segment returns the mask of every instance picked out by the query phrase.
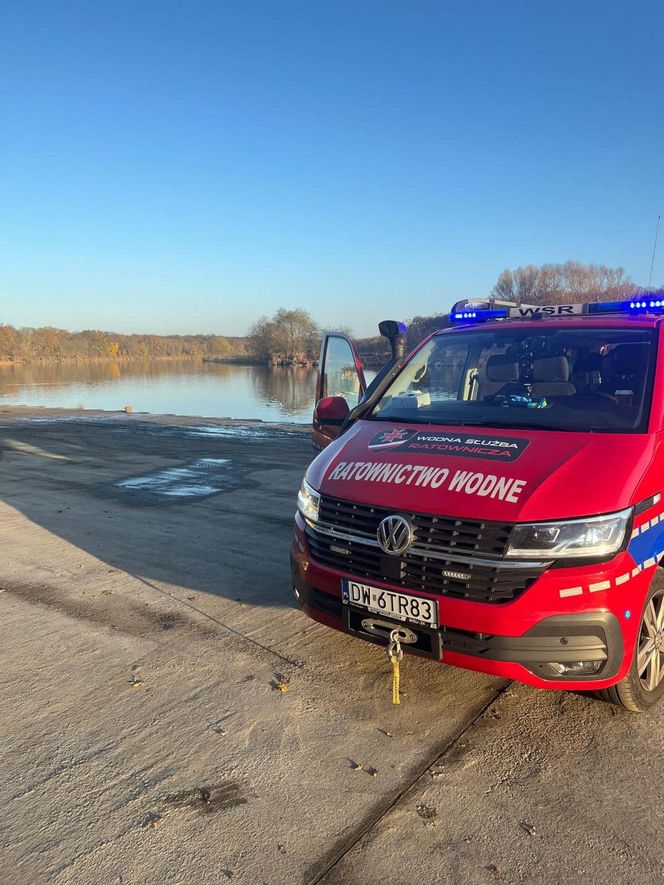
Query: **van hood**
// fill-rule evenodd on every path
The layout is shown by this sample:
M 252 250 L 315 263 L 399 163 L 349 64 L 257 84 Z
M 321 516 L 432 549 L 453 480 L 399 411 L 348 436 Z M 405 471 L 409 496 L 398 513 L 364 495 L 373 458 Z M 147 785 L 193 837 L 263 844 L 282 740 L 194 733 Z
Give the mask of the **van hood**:
M 307 472 L 308 483 L 325 495 L 391 509 L 487 520 L 531 521 L 580 517 L 620 510 L 636 502 L 639 483 L 654 455 L 655 437 L 647 434 L 614 434 L 456 427 L 433 427 L 409 424 L 390 425 L 384 422 L 360 420 L 316 458 Z

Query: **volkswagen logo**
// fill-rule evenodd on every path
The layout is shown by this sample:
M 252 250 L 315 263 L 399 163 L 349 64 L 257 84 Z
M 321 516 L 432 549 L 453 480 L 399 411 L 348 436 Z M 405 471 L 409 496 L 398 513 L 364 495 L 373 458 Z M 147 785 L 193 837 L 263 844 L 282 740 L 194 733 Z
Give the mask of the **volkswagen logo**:
M 377 529 L 377 539 L 380 546 L 384 552 L 393 555 L 401 555 L 408 549 L 413 540 L 413 533 L 410 523 L 403 517 L 399 515 L 390 515 L 382 520 Z

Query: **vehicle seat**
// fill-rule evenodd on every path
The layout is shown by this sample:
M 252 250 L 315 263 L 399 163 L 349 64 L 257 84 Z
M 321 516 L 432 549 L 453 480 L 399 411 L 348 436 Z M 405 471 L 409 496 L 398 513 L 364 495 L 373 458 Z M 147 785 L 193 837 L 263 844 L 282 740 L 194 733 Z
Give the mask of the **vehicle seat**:
M 615 393 L 616 389 L 624 388 L 628 389 L 632 388 L 636 389 L 640 387 L 645 373 L 650 345 L 646 342 L 641 343 L 619 344 L 605 357 L 606 367 L 602 373 L 608 380 L 602 388 L 604 392 Z
M 570 371 L 568 360 L 563 356 L 537 359 L 533 360 L 531 395 L 538 397 L 549 397 L 570 396 L 576 394 L 576 388 L 569 380 Z
M 502 355 L 494 355 L 487 360 L 486 367 L 486 380 L 482 383 L 480 399 L 489 399 L 502 392 L 506 392 L 508 385 L 513 385 L 519 381 L 519 365 L 513 358 Z
M 571 379 L 577 390 L 590 391 L 597 389 L 600 385 L 602 380 L 603 356 L 598 352 L 591 352 L 586 355 L 577 361 Z

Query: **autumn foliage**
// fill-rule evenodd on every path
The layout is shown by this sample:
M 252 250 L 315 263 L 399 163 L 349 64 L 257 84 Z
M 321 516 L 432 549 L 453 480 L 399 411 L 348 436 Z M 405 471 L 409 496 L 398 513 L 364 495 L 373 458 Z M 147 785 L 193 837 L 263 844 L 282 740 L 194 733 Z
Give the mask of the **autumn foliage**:
M 321 331 L 319 327 L 306 310 L 281 308 L 270 318 L 262 317 L 250 329 L 247 340 L 248 351 L 258 361 L 269 364 L 307 364 L 316 360 L 319 354 Z
M 50 327 L 17 329 L 3 324 L 0 328 L 0 360 L 32 361 L 37 360 L 67 360 L 180 358 L 185 359 L 206 357 L 215 358 L 227 358 L 245 355 L 244 339 L 212 335 L 165 336 L 136 334 L 128 335 L 91 330 L 79 332 L 71 332 Z

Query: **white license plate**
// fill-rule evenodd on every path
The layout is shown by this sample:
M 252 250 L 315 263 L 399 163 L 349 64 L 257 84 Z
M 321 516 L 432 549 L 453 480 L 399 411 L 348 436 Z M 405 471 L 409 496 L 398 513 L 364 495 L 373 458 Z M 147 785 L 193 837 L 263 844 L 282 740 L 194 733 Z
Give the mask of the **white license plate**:
M 381 614 L 398 620 L 427 625 L 434 628 L 438 626 L 438 619 L 437 606 L 433 600 L 379 588 L 349 580 L 342 580 L 342 600 L 344 604 L 358 606 L 376 614 Z

